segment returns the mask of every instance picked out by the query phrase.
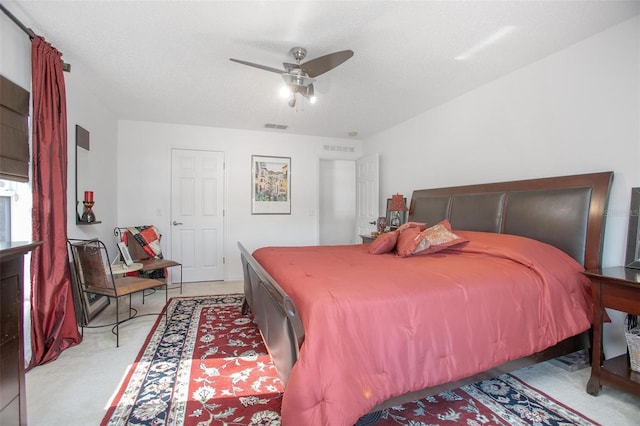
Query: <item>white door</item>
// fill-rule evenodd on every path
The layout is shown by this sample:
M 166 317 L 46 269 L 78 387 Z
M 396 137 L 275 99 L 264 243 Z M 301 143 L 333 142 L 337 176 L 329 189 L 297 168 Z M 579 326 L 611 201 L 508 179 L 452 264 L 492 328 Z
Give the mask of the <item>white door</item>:
M 199 150 L 172 149 L 171 157 L 172 161 L 171 172 L 171 233 L 172 259 L 182 263 L 183 282 L 224 280 L 223 225 L 224 211 L 223 207 L 224 153 L 220 152 Z M 173 274 L 171 281 L 175 282 L 176 278 Z M 174 274 L 180 270 L 171 272 Z
M 360 240 L 359 235 L 368 235 L 377 228 L 369 222 L 375 222 L 379 215 L 379 159 L 377 153 L 358 159 L 356 165 L 356 237 Z

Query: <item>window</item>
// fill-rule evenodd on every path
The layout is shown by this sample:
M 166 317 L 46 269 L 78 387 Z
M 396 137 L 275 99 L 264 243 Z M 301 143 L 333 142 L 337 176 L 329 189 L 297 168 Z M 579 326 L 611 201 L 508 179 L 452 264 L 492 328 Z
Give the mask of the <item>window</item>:
M 0 242 L 7 242 L 11 241 L 11 196 L 0 196 Z
M 32 239 L 31 218 L 32 201 L 30 184 L 17 182 L 6 180 L 0 180 L 0 242 L 17 241 L 29 241 Z

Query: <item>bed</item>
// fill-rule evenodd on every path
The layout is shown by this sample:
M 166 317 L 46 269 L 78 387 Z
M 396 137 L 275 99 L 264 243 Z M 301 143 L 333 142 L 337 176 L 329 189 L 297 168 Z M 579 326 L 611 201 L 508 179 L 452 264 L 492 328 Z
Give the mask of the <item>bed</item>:
M 463 242 L 434 253 L 404 257 L 393 254 L 371 255 L 368 245 L 301 247 L 265 247 L 250 253 L 239 243 L 244 272 L 245 312 L 252 311 L 285 387 L 282 409 L 282 425 L 351 425 L 382 409 L 444 391 L 588 347 L 591 318 L 590 284 L 580 271 L 600 267 L 607 203 L 613 172 L 587 174 L 413 191 L 408 222 L 450 225 L 450 230 Z

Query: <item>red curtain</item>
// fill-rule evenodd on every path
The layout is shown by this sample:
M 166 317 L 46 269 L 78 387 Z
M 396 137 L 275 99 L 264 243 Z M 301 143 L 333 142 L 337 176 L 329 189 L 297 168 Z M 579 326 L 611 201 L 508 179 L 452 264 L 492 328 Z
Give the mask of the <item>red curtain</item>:
M 32 121 L 33 137 L 32 141 L 33 159 L 32 189 L 33 195 L 32 231 L 34 241 L 44 241 L 44 244 L 34 250 L 31 259 L 31 333 L 32 355 L 29 368 L 55 360 L 62 351 L 79 343 L 81 339 L 76 320 L 66 241 L 67 229 L 67 133 L 66 94 L 61 54 L 41 37 L 32 38 L 32 80 L 33 114 Z

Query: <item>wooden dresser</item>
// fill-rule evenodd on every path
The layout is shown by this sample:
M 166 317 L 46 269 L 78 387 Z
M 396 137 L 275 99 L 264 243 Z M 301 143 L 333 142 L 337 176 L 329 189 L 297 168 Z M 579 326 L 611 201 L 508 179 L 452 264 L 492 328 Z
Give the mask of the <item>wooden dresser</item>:
M 0 425 L 27 425 L 23 337 L 23 291 L 24 255 L 42 243 L 22 242 L 12 242 L 10 243 L 0 243 L 0 383 Z

